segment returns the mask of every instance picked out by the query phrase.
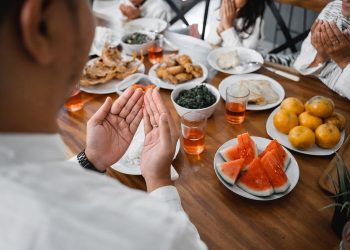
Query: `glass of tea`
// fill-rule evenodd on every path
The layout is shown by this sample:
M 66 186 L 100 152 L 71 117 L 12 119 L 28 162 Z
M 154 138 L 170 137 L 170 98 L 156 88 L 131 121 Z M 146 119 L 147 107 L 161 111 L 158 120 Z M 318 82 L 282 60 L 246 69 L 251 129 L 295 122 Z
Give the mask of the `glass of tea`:
M 153 45 L 149 48 L 148 49 L 148 57 L 149 61 L 153 64 L 160 63 L 162 62 L 163 54 L 163 36 L 162 34 L 158 34 L 156 37 L 155 42 L 154 40 Z
M 249 89 L 245 87 L 238 84 L 233 84 L 226 89 L 226 103 L 225 107 L 226 113 L 226 119 L 229 123 L 234 124 L 242 124 L 245 118 L 246 107 L 248 102 L 248 98 L 250 93 Z
M 183 142 L 184 151 L 189 154 L 194 155 L 198 155 L 204 151 L 205 143 L 205 132 L 207 121 L 205 116 L 197 112 L 188 112 L 181 117 L 181 127 Z
M 71 112 L 75 112 L 81 110 L 83 107 L 83 101 L 82 99 L 80 90 L 79 85 L 75 85 L 74 89 L 73 90 L 71 95 L 65 103 L 64 106 L 65 107 L 67 111 Z

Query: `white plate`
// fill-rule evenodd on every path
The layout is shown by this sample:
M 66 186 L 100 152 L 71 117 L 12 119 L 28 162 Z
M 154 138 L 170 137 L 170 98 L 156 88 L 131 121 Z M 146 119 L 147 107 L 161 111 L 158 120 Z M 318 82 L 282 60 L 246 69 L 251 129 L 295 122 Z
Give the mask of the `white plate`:
M 149 84 L 153 84 L 157 86 L 158 80 L 154 78 L 144 74 L 140 73 L 136 73 L 134 74 L 129 76 L 119 83 L 116 89 L 117 94 L 120 95 L 129 87 L 137 83 L 144 82 Z
M 305 150 L 299 150 L 292 146 L 288 139 L 288 135 L 284 134 L 280 132 L 274 127 L 273 120 L 274 115 L 275 115 L 280 108 L 278 107 L 271 113 L 267 120 L 266 126 L 266 130 L 269 136 L 274 139 L 278 140 L 282 145 L 294 151 L 304 154 L 309 155 L 320 156 L 324 156 L 331 155 L 337 151 L 340 148 L 344 141 L 345 137 L 345 132 L 343 129 L 341 132 L 341 136 L 340 140 L 336 146 L 334 148 L 330 149 L 325 149 L 321 148 L 316 145 L 315 144 L 312 148 Z
M 156 70 L 159 66 L 159 64 L 154 64 L 150 69 L 148 75 L 149 73 L 149 76 L 157 80 L 157 81 L 156 85 L 160 87 L 161 88 L 171 90 L 175 89 L 176 85 L 170 83 L 164 80 L 159 78 L 156 73 Z M 203 70 L 203 74 L 202 77 L 197 78 L 193 78 L 192 80 L 180 83 L 178 84 L 189 83 L 201 83 L 205 81 L 208 75 L 208 71 L 206 67 L 203 64 L 199 63 L 192 63 L 201 66 Z
M 118 162 L 111 166 L 113 169 L 117 171 L 125 174 L 134 175 L 141 175 L 141 171 L 140 167 L 139 160 L 134 160 L 133 162 L 129 162 L 130 156 L 136 152 L 134 151 L 141 153 L 144 141 L 144 125 L 142 120 L 128 149 L 124 155 Z M 175 159 L 180 149 L 180 141 L 178 140 L 175 151 L 174 158 Z
M 122 82 L 122 80 L 114 79 L 110 81 L 105 83 L 99 84 L 92 86 L 80 86 L 80 90 L 81 90 L 88 93 L 99 94 L 104 94 L 115 93 L 118 85 Z M 138 73 L 144 73 L 145 71 L 145 67 L 143 63 L 142 62 L 137 72 Z M 123 58 L 126 60 L 132 60 L 132 57 L 124 55 L 123 54 Z M 87 64 L 91 64 L 94 60 L 97 60 L 97 58 L 95 58 L 90 60 L 89 60 Z M 135 63 L 140 63 L 140 62 L 137 58 Z
M 258 200 L 263 201 L 274 200 L 282 197 L 286 195 L 292 191 L 296 185 L 298 181 L 299 177 L 299 168 L 296 160 L 291 153 L 287 149 L 286 151 L 289 156 L 291 160 L 286 171 L 286 174 L 290 183 L 290 187 L 286 192 L 279 194 L 273 194 L 267 197 L 259 197 L 248 193 L 240 188 L 236 185 L 231 185 L 225 182 L 220 175 L 217 170 L 216 165 L 226 161 L 221 157 L 219 152 L 224 149 L 231 146 L 237 144 L 237 138 L 234 139 L 230 140 L 223 144 L 217 151 L 214 158 L 214 169 L 216 174 L 218 178 L 228 189 L 237 194 L 243 197 L 253 200 Z M 270 142 L 271 140 L 264 138 L 252 136 L 252 140 L 256 143 L 259 153 L 263 151 Z
M 167 27 L 167 22 L 163 21 L 165 20 L 154 18 L 139 18 L 128 22 L 124 25 L 124 29 L 126 32 L 130 32 L 145 31 L 152 31 L 163 32 Z
M 247 110 L 264 110 L 272 108 L 280 104 L 283 100 L 285 96 L 285 92 L 283 88 L 278 82 L 271 78 L 260 74 L 247 74 L 245 75 L 233 75 L 228 77 L 221 81 L 220 85 L 219 86 L 219 91 L 222 98 L 226 101 L 226 90 L 230 85 L 237 84 L 242 80 L 265 80 L 269 82 L 273 90 L 278 94 L 279 98 L 275 103 L 263 105 L 249 104 L 247 106 Z
M 215 69 L 224 73 L 231 74 L 243 74 L 250 73 L 256 71 L 261 68 L 261 66 L 253 69 L 238 70 L 237 68 L 226 69 L 222 69 L 217 63 L 218 59 L 221 55 L 226 54 L 233 51 L 236 51 L 241 63 L 252 62 L 258 62 L 262 64 L 264 63 L 263 56 L 262 58 L 261 54 L 254 50 L 246 48 L 239 47 L 237 48 L 227 48 L 221 47 L 223 48 L 218 48 L 211 51 L 208 55 L 207 59 L 209 64 Z

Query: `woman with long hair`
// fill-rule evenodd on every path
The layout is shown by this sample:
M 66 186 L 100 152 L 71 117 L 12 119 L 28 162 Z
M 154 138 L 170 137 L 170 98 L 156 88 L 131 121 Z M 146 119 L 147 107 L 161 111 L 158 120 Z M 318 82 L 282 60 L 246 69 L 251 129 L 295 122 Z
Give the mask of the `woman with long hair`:
M 262 28 L 263 30 L 263 16 L 265 8 L 265 0 L 222 0 L 220 9 L 215 13 L 214 17 L 211 21 L 211 25 L 217 29 L 211 29 L 211 30 L 206 40 L 210 43 L 214 45 L 226 47 L 235 47 L 237 46 L 255 49 L 259 46 L 259 42 L 263 37 Z

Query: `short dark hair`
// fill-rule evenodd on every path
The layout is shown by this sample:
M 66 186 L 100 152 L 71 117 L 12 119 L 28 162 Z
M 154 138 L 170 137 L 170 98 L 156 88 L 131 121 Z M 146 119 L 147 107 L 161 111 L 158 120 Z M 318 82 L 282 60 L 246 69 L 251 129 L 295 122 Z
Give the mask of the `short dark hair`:
M 248 33 L 250 35 L 252 32 L 256 22 L 257 18 L 262 17 L 264 13 L 265 9 L 265 0 L 248 0 L 245 6 L 241 8 L 241 9 L 238 14 L 238 17 L 243 19 L 243 25 L 240 27 L 235 27 L 237 31 L 242 32 Z

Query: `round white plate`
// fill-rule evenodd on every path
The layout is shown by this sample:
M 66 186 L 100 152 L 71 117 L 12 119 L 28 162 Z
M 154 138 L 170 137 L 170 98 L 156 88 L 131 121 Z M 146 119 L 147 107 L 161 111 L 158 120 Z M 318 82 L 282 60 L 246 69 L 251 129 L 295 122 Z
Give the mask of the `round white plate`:
M 309 155 L 320 156 L 324 156 L 331 155 L 337 151 L 340 148 L 344 141 L 345 137 L 345 132 L 343 129 L 341 132 L 341 136 L 340 140 L 336 146 L 334 148 L 330 149 L 325 149 L 321 148 L 316 145 L 315 144 L 312 148 L 305 150 L 301 150 L 297 149 L 290 143 L 288 139 L 288 135 L 284 134 L 280 132 L 274 127 L 273 120 L 274 115 L 277 113 L 280 108 L 278 107 L 271 113 L 267 120 L 266 126 L 266 130 L 269 136 L 274 139 L 278 140 L 282 145 L 294 151 L 304 154 Z
M 167 27 L 167 22 L 163 21 L 165 20 L 154 18 L 140 18 L 127 22 L 124 26 L 124 30 L 127 32 L 148 31 L 152 31 L 163 32 Z
M 286 195 L 292 191 L 296 185 L 298 181 L 299 177 L 299 168 L 296 160 L 291 153 L 287 149 L 286 151 L 289 156 L 291 160 L 286 170 L 286 174 L 290 183 L 290 187 L 286 192 L 279 194 L 273 194 L 267 197 L 261 197 L 250 194 L 240 188 L 236 185 L 231 185 L 225 182 L 220 175 L 217 170 L 216 165 L 226 161 L 221 157 L 219 152 L 224 149 L 231 146 L 237 144 L 237 138 L 230 140 L 223 144 L 217 151 L 214 158 L 214 169 L 216 174 L 218 178 L 228 189 L 237 194 L 243 197 L 253 200 L 265 201 L 274 200 L 282 197 Z M 251 137 L 256 144 L 260 154 L 264 150 L 271 140 L 264 138 L 252 136 Z
M 261 66 L 253 69 L 248 69 L 240 70 L 237 68 L 226 69 L 222 69 L 218 64 L 218 58 L 222 55 L 226 54 L 232 51 L 236 51 L 241 63 L 252 62 L 258 62 L 262 64 L 264 63 L 263 56 L 262 58 L 261 54 L 254 50 L 246 48 L 241 47 L 235 48 L 229 48 L 221 47 L 223 48 L 218 48 L 213 50 L 208 54 L 207 59 L 209 64 L 215 69 L 221 72 L 229 74 L 243 74 L 250 73 L 256 71 L 261 68 Z
M 139 145 L 143 145 L 144 141 L 144 125 L 142 120 L 128 149 L 124 155 L 118 162 L 111 166 L 113 169 L 117 171 L 125 174 L 134 175 L 141 175 L 141 171 L 139 163 L 139 159 L 130 161 L 130 159 L 132 159 L 135 157 L 129 157 L 133 154 L 135 154 L 135 148 L 141 149 Z M 174 158 L 175 159 L 180 149 L 180 141 L 178 140 L 175 151 Z
M 231 85 L 235 84 L 239 84 L 241 80 L 265 80 L 269 82 L 273 90 L 278 94 L 279 98 L 275 103 L 268 104 L 264 105 L 248 104 L 247 106 L 247 110 L 266 110 L 274 107 L 280 104 L 283 100 L 285 96 L 285 92 L 283 87 L 276 81 L 270 77 L 259 74 L 247 74 L 245 75 L 234 75 L 227 77 L 223 80 L 221 82 L 219 86 L 219 91 L 222 98 L 226 101 L 226 89 Z
M 156 73 L 156 70 L 159 66 L 159 64 L 154 64 L 150 69 L 148 75 L 149 73 L 149 76 L 157 80 L 157 81 L 156 85 L 160 87 L 161 88 L 171 90 L 175 89 L 176 85 L 170 83 L 164 80 L 159 78 Z M 199 63 L 192 63 L 201 66 L 203 70 L 203 74 L 202 77 L 197 78 L 193 78 L 192 80 L 180 83 L 178 84 L 189 83 L 201 83 L 205 81 L 208 75 L 208 70 L 203 64 Z
M 144 82 L 148 84 L 153 84 L 157 86 L 158 80 L 154 78 L 144 74 L 140 73 L 136 73 L 132 75 L 131 75 L 123 80 L 119 83 L 116 89 L 117 94 L 120 95 L 129 87 L 137 83 Z
M 81 90 L 88 93 L 97 94 L 104 94 L 115 93 L 116 91 L 117 86 L 122 82 L 122 80 L 114 79 L 110 81 L 105 83 L 104 83 L 91 86 L 80 86 L 80 90 Z M 144 73 L 145 71 L 145 67 L 143 63 L 142 62 L 137 72 L 138 73 Z M 132 57 L 124 55 L 123 54 L 123 58 L 126 60 L 132 60 Z M 89 60 L 87 64 L 91 64 L 94 60 L 97 60 L 97 58 L 95 58 L 90 60 Z M 140 62 L 137 58 L 135 63 L 140 63 Z

